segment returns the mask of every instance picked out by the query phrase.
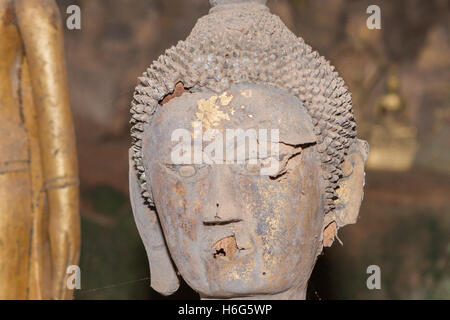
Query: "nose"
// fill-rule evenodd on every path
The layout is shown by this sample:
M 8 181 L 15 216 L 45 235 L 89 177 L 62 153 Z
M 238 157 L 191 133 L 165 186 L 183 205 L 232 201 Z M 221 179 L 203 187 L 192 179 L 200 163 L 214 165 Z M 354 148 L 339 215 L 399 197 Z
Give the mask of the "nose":
M 208 195 L 206 201 L 206 206 L 204 211 L 203 222 L 206 225 L 223 225 L 242 221 L 241 212 L 241 207 L 238 200 L 236 192 L 234 187 L 233 178 L 231 171 L 226 165 L 219 165 L 212 168 L 210 179 Z

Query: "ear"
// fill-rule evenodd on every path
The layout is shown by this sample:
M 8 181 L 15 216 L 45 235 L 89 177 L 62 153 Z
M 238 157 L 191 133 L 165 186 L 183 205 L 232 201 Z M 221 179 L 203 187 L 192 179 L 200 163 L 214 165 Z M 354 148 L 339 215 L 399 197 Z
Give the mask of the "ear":
M 169 254 L 156 211 L 152 209 L 144 203 L 144 199 L 141 194 L 141 190 L 134 164 L 131 157 L 132 153 L 130 148 L 129 155 L 129 184 L 130 198 L 135 221 L 138 230 L 145 247 L 150 265 L 151 287 L 156 291 L 164 295 L 169 295 L 175 292 L 179 287 L 179 280 Z
M 324 234 L 323 238 L 324 246 L 331 246 L 338 229 L 348 224 L 354 224 L 357 220 L 361 203 L 363 198 L 363 190 L 365 182 L 365 176 L 364 165 L 368 155 L 369 147 L 366 141 L 356 139 L 350 147 L 344 159 L 342 167 L 342 172 L 343 176 L 340 180 L 339 187 L 336 191 L 338 195 L 336 202 L 336 207 L 331 216 L 327 217 L 324 222 Z

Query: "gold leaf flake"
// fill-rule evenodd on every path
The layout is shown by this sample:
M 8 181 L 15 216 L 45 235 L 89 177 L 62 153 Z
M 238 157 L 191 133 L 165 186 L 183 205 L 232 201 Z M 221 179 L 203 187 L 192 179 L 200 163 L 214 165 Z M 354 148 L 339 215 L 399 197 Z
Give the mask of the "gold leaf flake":
M 226 91 L 222 95 L 218 96 L 215 95 L 210 97 L 209 99 L 199 99 L 197 102 L 198 110 L 201 112 L 197 112 L 196 115 L 197 119 L 202 122 L 202 125 L 205 130 L 218 126 L 222 120 L 230 120 L 229 115 L 223 111 L 219 110 L 220 106 L 216 105 L 217 100 L 219 99 L 222 105 L 228 105 L 233 97 L 232 95 L 228 96 L 226 95 Z

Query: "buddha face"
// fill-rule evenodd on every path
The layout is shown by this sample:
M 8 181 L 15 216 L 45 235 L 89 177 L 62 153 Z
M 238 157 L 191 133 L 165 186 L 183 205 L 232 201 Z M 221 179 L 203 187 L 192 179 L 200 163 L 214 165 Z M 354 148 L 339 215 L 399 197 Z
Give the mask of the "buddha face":
M 208 91 L 184 94 L 167 102 L 157 111 L 145 133 L 143 141 L 143 156 L 145 172 L 149 178 L 151 191 L 169 252 L 176 267 L 187 283 L 203 297 L 243 297 L 279 294 L 295 288 L 305 288 L 321 246 L 324 207 L 322 199 L 325 183 L 322 179 L 321 166 L 311 119 L 297 99 L 280 90 L 265 86 L 253 85 L 235 85 L 229 91 L 218 94 Z M 230 129 L 246 132 L 245 147 L 241 148 L 237 139 L 229 138 Z M 257 152 L 251 152 L 251 139 L 257 146 Z M 179 148 L 182 143 L 193 148 Z M 215 133 L 216 139 L 211 139 L 211 132 Z

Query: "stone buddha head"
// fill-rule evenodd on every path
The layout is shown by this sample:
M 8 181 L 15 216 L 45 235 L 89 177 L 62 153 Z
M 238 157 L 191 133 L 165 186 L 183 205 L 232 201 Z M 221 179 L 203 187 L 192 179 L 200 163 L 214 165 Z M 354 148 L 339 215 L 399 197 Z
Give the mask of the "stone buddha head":
M 280 20 L 269 12 L 263 1 L 223 1 L 215 0 L 209 14 L 199 20 L 188 38 L 170 49 L 149 67 L 139 80 L 132 103 L 133 145 L 130 151 L 130 194 L 136 223 L 149 258 L 152 288 L 167 296 L 178 289 L 180 275 L 203 298 L 228 298 L 305 299 L 307 283 L 317 258 L 324 246 L 331 246 L 339 228 L 356 220 L 363 194 L 364 164 L 368 150 L 367 143 L 356 138 L 356 127 L 352 112 L 351 97 L 344 83 L 327 61 L 289 31 Z

